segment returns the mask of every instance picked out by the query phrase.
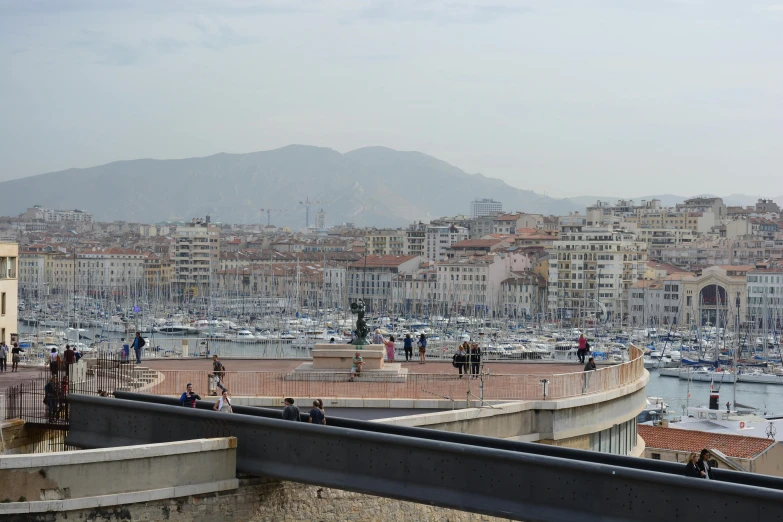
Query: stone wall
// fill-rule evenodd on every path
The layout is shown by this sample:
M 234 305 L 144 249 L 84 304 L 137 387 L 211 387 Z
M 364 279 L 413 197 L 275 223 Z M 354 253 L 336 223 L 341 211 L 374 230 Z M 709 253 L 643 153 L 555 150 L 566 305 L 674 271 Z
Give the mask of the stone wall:
M 315 521 L 354 522 L 435 522 L 499 521 L 508 520 L 424 505 L 295 483 L 260 479 L 241 480 L 238 490 L 142 503 L 130 504 L 118 507 L 96 508 L 64 513 L 54 513 L 8 515 L 2 519 L 9 522 L 110 522 L 155 521 L 190 522 L 307 522 Z

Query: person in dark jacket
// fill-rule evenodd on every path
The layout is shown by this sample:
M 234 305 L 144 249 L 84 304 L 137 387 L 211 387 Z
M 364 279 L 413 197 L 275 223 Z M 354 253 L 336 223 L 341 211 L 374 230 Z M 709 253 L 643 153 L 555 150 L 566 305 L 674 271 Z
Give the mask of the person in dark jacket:
M 296 421 L 300 421 L 300 413 L 298 407 L 294 405 L 294 398 L 285 398 L 284 401 L 285 406 L 282 413 L 282 419 L 285 420 Z
M 458 369 L 460 380 L 463 376 L 463 373 L 467 373 L 467 354 L 465 350 L 464 344 L 461 344 L 458 349 L 457 353 L 454 354 L 453 359 L 453 366 Z
M 413 352 L 413 340 L 410 335 L 411 334 L 406 334 L 404 341 L 404 350 L 406 361 L 412 360 Z
M 473 343 L 470 347 L 469 360 L 471 369 L 472 379 L 478 379 L 479 374 L 480 370 L 481 352 L 480 348 L 478 343 Z
M 702 478 L 701 471 L 698 466 L 698 455 L 695 453 L 691 453 L 688 458 L 685 469 L 685 476 L 697 478 Z
M 700 457 L 697 463 L 697 465 L 701 473 L 702 478 L 710 480 L 714 480 L 713 473 L 709 461 L 711 455 L 708 449 L 703 449 L 700 454 Z
M 135 337 L 132 343 L 132 347 L 133 347 L 136 359 L 136 364 L 141 364 L 141 358 L 142 348 L 145 346 L 146 342 L 141 336 L 140 332 L 136 332 Z
M 191 383 L 188 383 L 186 387 L 186 392 L 183 392 L 180 398 L 180 404 L 185 407 L 196 408 L 196 401 L 201 400 L 201 397 L 193 391 L 193 387 Z
M 596 370 L 596 365 L 593 357 L 590 357 L 585 365 L 584 369 L 585 375 L 584 373 L 583 390 L 582 394 L 586 394 L 589 387 L 590 383 L 591 372 Z

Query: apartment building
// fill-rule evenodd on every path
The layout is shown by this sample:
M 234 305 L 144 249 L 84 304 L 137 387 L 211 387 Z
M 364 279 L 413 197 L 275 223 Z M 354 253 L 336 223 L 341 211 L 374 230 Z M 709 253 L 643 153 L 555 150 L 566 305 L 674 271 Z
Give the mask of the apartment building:
M 401 229 L 373 229 L 367 233 L 365 237 L 367 244 L 367 254 L 375 256 L 399 256 L 406 255 L 408 231 Z
M 648 280 L 638 280 L 631 288 L 629 292 L 628 308 L 630 316 L 630 325 L 640 327 L 651 327 L 680 325 L 684 323 L 686 314 L 683 279 L 693 277 L 693 274 L 686 272 L 675 272 L 664 277 Z
M 435 226 L 431 225 L 426 228 L 425 243 L 425 257 L 430 260 L 435 261 L 440 261 L 445 260 L 448 249 L 454 244 L 468 239 L 469 233 L 467 228 L 452 225 L 448 226 Z
M 475 218 L 484 216 L 495 213 L 502 213 L 502 203 L 491 199 L 485 198 L 477 199 L 479 198 L 472 200 L 470 207 L 470 212 L 471 218 Z
M 147 255 L 131 249 L 113 248 L 91 248 L 93 249 L 82 250 L 77 253 L 76 267 L 77 287 L 88 292 L 108 289 L 133 292 L 137 285 L 145 279 L 145 266 Z
M 627 315 L 627 298 L 629 289 L 640 279 L 644 277 L 646 265 L 646 244 L 635 240 L 634 235 L 626 230 L 603 227 L 587 227 L 584 218 L 573 217 L 562 221 L 559 239 L 554 242 L 549 265 L 549 311 L 559 317 L 572 318 L 591 314 L 597 309 L 605 309 L 609 318 L 624 319 Z
M 500 303 L 503 316 L 519 319 L 527 319 L 537 316 L 542 317 L 546 314 L 547 298 L 547 286 L 546 279 L 530 271 L 516 271 L 511 273 L 509 277 L 500 282 Z
M 747 294 L 747 320 L 753 328 L 758 328 L 763 331 L 780 330 L 783 325 L 783 267 L 767 267 L 757 266 L 747 272 L 746 278 Z
M 18 269 L 19 247 L 17 243 L 5 242 L 0 242 L 0 341 L 10 344 L 12 334 L 18 334 Z
M 76 209 L 72 210 L 57 210 L 49 209 L 38 206 L 34 206 L 27 209 L 23 216 L 24 219 L 39 220 L 46 222 L 52 222 L 93 223 L 93 215 L 88 212 Z
M 766 259 L 783 257 L 783 240 L 774 240 L 770 241 L 759 238 L 746 238 L 733 240 L 722 238 L 701 238 L 690 243 L 663 248 L 654 256 L 657 260 L 674 265 L 689 271 L 716 265 L 754 265 L 759 261 Z
M 206 221 L 195 217 L 190 224 L 178 226 L 173 234 L 174 240 L 174 275 L 172 281 L 181 295 L 202 295 L 209 292 L 209 288 L 211 277 L 219 269 L 220 261 L 220 234 L 219 227 L 212 225 L 208 217 Z
M 411 224 L 406 231 L 407 247 L 405 255 L 426 257 L 426 250 L 425 246 L 426 240 L 428 224 L 419 221 Z
M 727 207 L 721 198 L 717 197 L 698 197 L 689 199 L 676 205 L 676 209 L 681 211 L 711 213 L 715 215 L 718 222 L 727 216 Z
M 369 311 L 384 311 L 390 309 L 393 295 L 392 288 L 394 279 L 401 274 L 413 274 L 426 260 L 420 256 L 370 255 L 349 264 L 346 271 L 346 284 L 349 302 L 354 302 L 359 299 L 363 299 Z

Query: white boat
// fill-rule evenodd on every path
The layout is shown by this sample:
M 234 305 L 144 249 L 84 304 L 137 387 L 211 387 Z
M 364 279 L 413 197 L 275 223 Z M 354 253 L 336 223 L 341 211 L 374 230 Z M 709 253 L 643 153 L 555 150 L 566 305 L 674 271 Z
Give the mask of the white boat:
M 245 329 L 237 331 L 236 336 L 233 340 L 236 342 L 245 343 L 254 343 L 259 341 L 261 339 L 257 338 L 251 331 Z

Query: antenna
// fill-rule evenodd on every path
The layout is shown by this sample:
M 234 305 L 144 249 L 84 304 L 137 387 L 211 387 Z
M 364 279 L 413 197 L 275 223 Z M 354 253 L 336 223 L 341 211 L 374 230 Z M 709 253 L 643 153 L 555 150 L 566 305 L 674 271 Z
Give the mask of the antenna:
M 312 200 L 308 197 L 303 201 L 299 201 L 299 205 L 305 205 L 306 209 L 306 230 L 309 229 L 309 217 L 310 209 L 311 205 L 316 204 L 325 203 L 327 202 L 316 200 Z

